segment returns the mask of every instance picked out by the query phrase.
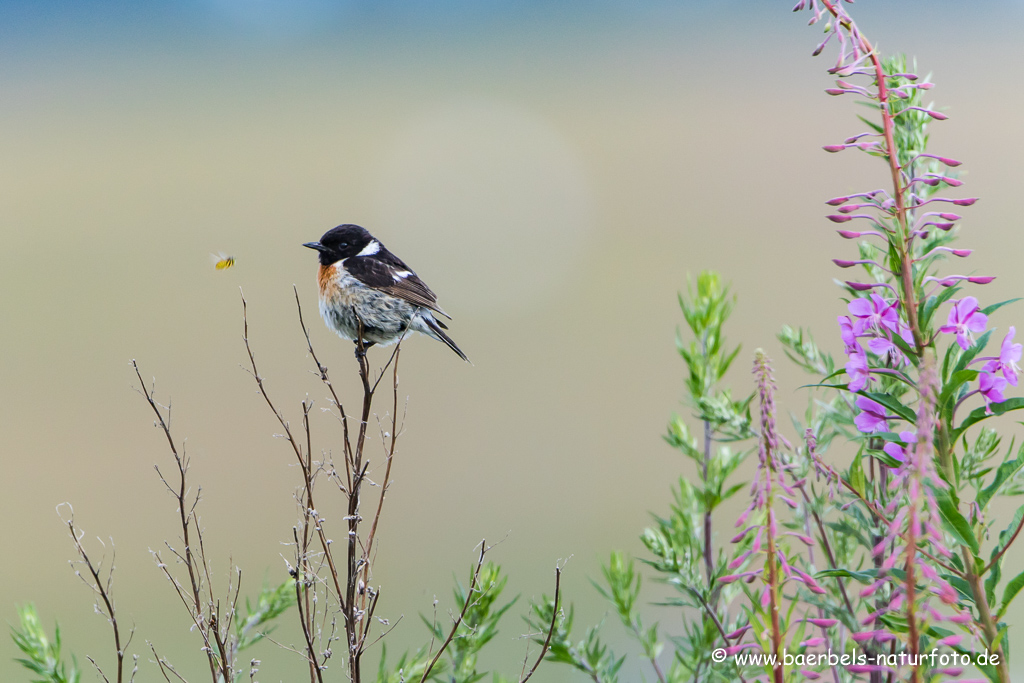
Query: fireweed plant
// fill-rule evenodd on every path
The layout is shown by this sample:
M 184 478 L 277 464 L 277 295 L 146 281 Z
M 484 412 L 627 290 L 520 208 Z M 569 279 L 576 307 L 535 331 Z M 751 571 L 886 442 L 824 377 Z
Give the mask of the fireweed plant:
M 792 419 L 800 438 L 789 442 L 778 429 L 771 363 L 762 350 L 755 353 L 754 372 L 759 426 L 750 434 L 748 403 L 709 393 L 733 359 L 715 346 L 729 309 L 724 297 L 715 324 L 702 327 L 692 313 L 712 296 L 711 274 L 701 275 L 697 293 L 680 303 L 695 340 L 679 349 L 691 373 L 687 387 L 694 418 L 704 425 L 703 449 L 678 417 L 670 426 L 668 441 L 698 463 L 698 484 L 681 479 L 671 512 L 641 537 L 652 557 L 642 560 L 679 594 L 659 604 L 683 607 L 683 634 L 669 639 L 674 647 L 670 663 L 659 657 L 664 647 L 656 625 L 645 630 L 637 612 L 641 579 L 632 560 L 614 552 L 600 587 L 661 681 L 811 680 L 891 682 L 1010 681 L 1006 615 L 1024 584 L 1024 572 L 1004 577 L 1003 558 L 1024 527 L 1024 505 L 1007 521 L 994 519 L 993 501 L 1024 493 L 1024 447 L 1006 446 L 987 420 L 1024 408 L 1024 399 L 1006 397 L 1007 388 L 1018 384 L 1022 346 L 1014 341 L 1015 327 L 997 335 L 990 318 L 1009 301 L 983 304 L 973 287 L 990 283 L 994 277 L 948 272 L 948 261 L 967 258 L 972 250 L 953 247 L 962 217 L 956 212 L 978 200 L 944 195 L 963 184 L 955 170 L 961 162 L 928 151 L 928 125 L 948 117 L 922 98 L 933 85 L 909 69 L 903 56 L 882 57 L 838 1 L 800 0 L 793 11 L 807 11 L 825 34 L 814 55 L 834 44 L 839 54 L 828 70 L 836 80 L 828 95 L 858 97 L 871 113 L 861 118 L 866 130 L 823 148 L 831 154 L 855 149 L 878 159 L 887 169 L 884 187 L 827 200 L 839 236 L 856 244 L 857 254 L 833 262 L 861 274 L 841 281 L 847 305 L 837 321 L 845 362 L 822 351 L 807 331 L 784 327 L 779 336 L 788 357 L 816 378 L 809 407 L 801 420 Z M 733 456 L 724 443 L 756 437 L 756 469 L 732 540 L 722 544 L 710 530 L 714 506 L 737 491 L 721 484 L 748 451 Z M 593 627 L 579 644 L 570 639 L 569 624 L 561 624 L 548 657 L 572 665 L 598 682 L 617 681 L 624 662 L 600 642 Z M 841 442 L 856 450 L 848 461 L 828 451 Z M 534 622 L 538 630 L 552 609 L 535 605 Z

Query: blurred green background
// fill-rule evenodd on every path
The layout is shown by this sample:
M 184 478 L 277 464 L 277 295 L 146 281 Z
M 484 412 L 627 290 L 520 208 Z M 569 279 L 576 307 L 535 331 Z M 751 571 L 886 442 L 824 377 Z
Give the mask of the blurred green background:
M 475 363 L 467 366 L 436 341 L 413 339 L 402 355 L 401 392 L 410 398 L 374 576 L 384 589 L 379 614 L 404 621 L 389 638 L 389 652 L 426 642 L 417 614 L 449 606 L 452 571 L 465 579 L 478 540 L 504 541 L 491 555 L 511 574 L 508 592 L 524 596 L 506 620 L 490 663 L 512 676 L 522 665 L 525 601 L 552 590 L 555 560 L 569 558 L 563 584 L 582 628 L 608 610 L 589 583 L 612 548 L 641 554 L 638 536 L 651 510 L 667 510 L 673 480 L 693 470 L 659 438 L 682 393 L 683 367 L 672 342 L 680 318 L 675 295 L 699 269 L 718 268 L 739 297 L 729 340 L 745 345 L 730 378 L 737 394 L 748 391 L 750 353 L 762 345 L 776 361 L 782 407 L 802 413 L 807 396 L 773 336 L 783 323 L 811 326 L 825 347 L 840 353 L 834 318 L 843 311 L 830 258 L 854 253 L 823 218 L 827 197 L 884 185 L 885 168 L 858 154 L 826 155 L 819 147 L 861 131 L 852 100 L 826 97 L 828 57 L 809 56 L 820 35 L 785 3 L 607 2 L 225 1 L 139 2 L 0 2 L 0 501 L 0 621 L 15 622 L 14 604 L 35 601 L 46 624 L 59 617 L 69 649 L 111 662 L 108 629 L 66 562 L 74 551 L 53 509 L 70 500 L 89 539 L 113 537 L 117 547 L 116 594 L 120 617 L 138 628 L 132 648 L 147 662 L 150 640 L 186 674 L 203 670 L 199 642 L 148 552 L 175 537 L 174 506 L 152 469 L 172 464 L 127 364 L 135 357 L 163 400 L 174 399 L 174 428 L 193 458 L 192 482 L 203 486 L 202 516 L 217 577 L 234 561 L 244 569 L 243 594 L 282 579 L 298 475 L 276 426 L 242 368 L 240 286 L 249 300 L 251 338 L 271 393 L 295 423 L 303 397 L 327 405 L 296 322 L 291 284 L 298 285 L 317 348 L 353 397 L 352 351 L 324 328 L 315 314 L 315 256 L 300 246 L 340 222 L 362 223 L 420 273 L 453 316 L 452 335 Z M 933 127 L 932 150 L 964 160 L 968 194 L 983 197 L 966 215 L 963 245 L 978 250 L 965 267 L 1000 278 L 975 294 L 990 302 L 1024 293 L 1018 228 L 1021 134 L 1019 2 L 972 4 L 908 0 L 857 4 L 859 24 L 882 48 L 916 55 L 952 120 Z M 260 681 L 296 680 L 304 666 L 297 656 L 264 643 Z M 0 681 L 28 680 L 12 662 L 14 646 L 0 636 Z M 323 447 L 339 447 L 336 424 L 319 414 L 313 428 Z M 216 273 L 208 255 L 221 250 L 237 257 L 235 268 Z M 1021 321 L 1020 305 L 1001 311 L 992 322 L 1001 329 Z M 537 681 L 575 680 L 572 671 L 546 665 Z M 623 651 L 621 629 L 612 617 L 605 632 Z M 1020 674 L 1024 633 L 1012 632 Z M 154 680 L 155 668 L 144 663 L 140 680 Z M 670 630 L 677 618 L 651 610 Z M 277 637 L 297 642 L 289 625 Z

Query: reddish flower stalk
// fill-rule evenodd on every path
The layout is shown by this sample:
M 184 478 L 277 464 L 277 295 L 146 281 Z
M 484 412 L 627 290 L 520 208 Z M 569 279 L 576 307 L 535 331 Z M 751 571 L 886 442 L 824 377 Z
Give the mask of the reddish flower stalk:
M 755 353 L 754 370 L 761 407 L 760 416 L 761 433 L 759 441 L 759 467 L 764 479 L 764 489 L 755 499 L 761 498 L 766 511 L 766 531 L 768 546 L 766 561 L 768 572 L 768 586 L 772 649 L 777 661 L 773 667 L 773 682 L 784 683 L 782 660 L 784 635 L 781 627 L 779 613 L 780 608 L 781 584 L 776 542 L 777 526 L 773 508 L 774 497 L 773 476 L 778 473 L 777 460 L 778 441 L 775 428 L 774 382 L 769 359 L 759 348 Z

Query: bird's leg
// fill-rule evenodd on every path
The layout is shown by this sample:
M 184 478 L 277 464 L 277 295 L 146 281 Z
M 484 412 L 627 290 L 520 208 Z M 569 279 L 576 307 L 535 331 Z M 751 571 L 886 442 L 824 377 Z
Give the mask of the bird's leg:
M 355 357 L 360 361 L 366 357 L 366 351 L 376 343 L 363 341 L 361 338 L 354 342 L 355 348 Z
M 354 340 L 355 346 L 355 354 L 357 361 L 361 364 L 365 360 L 366 352 L 375 343 L 366 341 L 364 336 L 365 326 L 363 321 L 356 312 L 354 306 L 351 313 L 358 323 L 358 331 L 356 340 Z

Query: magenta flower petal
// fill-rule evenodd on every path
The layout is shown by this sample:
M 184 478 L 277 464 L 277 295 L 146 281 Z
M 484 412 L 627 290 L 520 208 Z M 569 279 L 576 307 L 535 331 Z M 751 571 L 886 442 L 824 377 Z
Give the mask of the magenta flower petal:
M 1002 392 L 1005 388 L 1007 384 L 1007 380 L 1002 378 L 988 372 L 983 372 L 978 376 L 979 386 L 979 391 L 982 395 L 985 401 L 986 413 L 991 414 L 991 404 L 1004 402 L 1005 398 Z
M 887 420 L 891 417 L 887 415 L 883 406 L 870 398 L 859 396 L 856 401 L 856 406 L 862 411 L 855 417 L 855 424 L 861 433 L 871 433 L 879 431 L 889 431 Z
M 849 382 L 847 387 L 850 392 L 857 392 L 863 390 L 871 378 L 868 365 L 867 356 L 862 351 L 858 353 L 852 353 L 848 361 L 845 365 L 845 370 L 849 378 Z
M 983 368 L 989 372 L 1000 371 L 1005 379 L 1013 386 L 1018 386 L 1018 375 L 1020 368 L 1017 363 L 1021 360 L 1023 345 L 1012 343 L 1015 335 L 1015 327 L 1011 326 L 1001 345 L 1000 354 L 997 360 L 991 361 Z
M 940 333 L 955 333 L 958 344 L 965 350 L 969 349 L 974 343 L 973 334 L 983 332 L 987 326 L 987 316 L 980 312 L 977 299 L 969 296 L 954 302 L 948 317 L 947 325 L 940 327 Z

